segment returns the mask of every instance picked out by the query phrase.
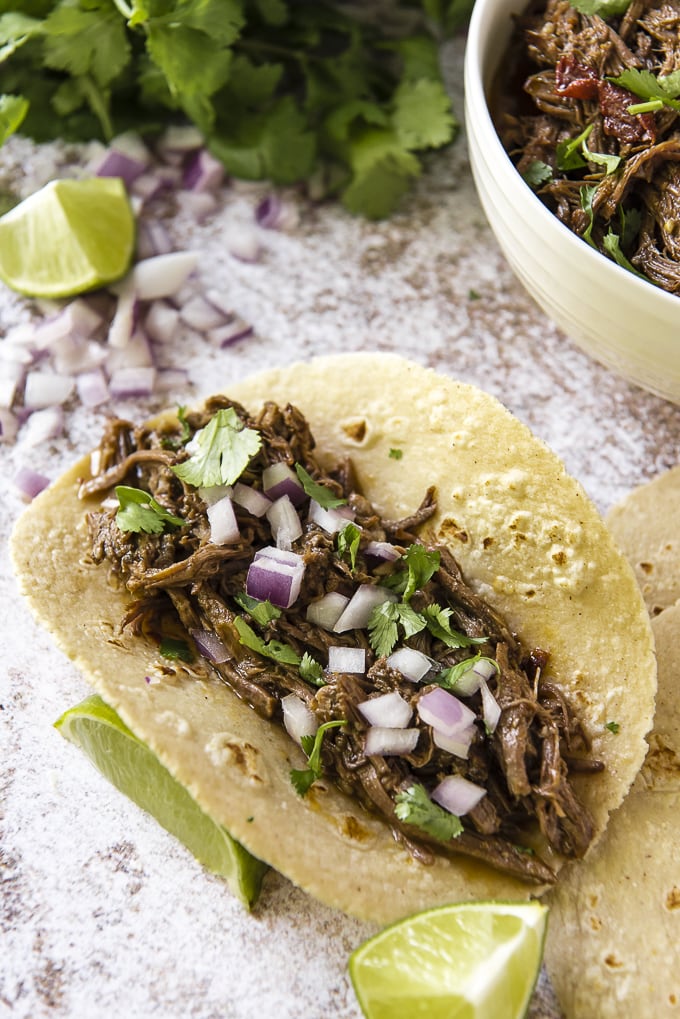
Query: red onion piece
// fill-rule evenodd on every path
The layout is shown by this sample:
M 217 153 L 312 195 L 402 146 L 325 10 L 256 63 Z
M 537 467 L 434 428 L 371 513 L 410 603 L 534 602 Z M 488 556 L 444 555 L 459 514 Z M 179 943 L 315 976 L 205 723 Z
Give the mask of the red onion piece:
M 13 481 L 14 485 L 24 497 L 30 500 L 34 498 L 49 485 L 51 479 L 27 467 L 21 467 L 14 476 Z
M 105 375 L 100 369 L 80 374 L 76 380 L 77 393 L 81 402 L 84 406 L 93 407 L 98 406 L 106 402 L 110 397 L 108 386 Z
M 35 329 L 34 344 L 37 349 L 45 349 L 58 340 L 74 334 L 83 338 L 88 338 L 94 335 L 104 324 L 104 318 L 98 313 L 83 299 L 76 299 L 68 304 L 55 315 L 48 318 Z
M 462 759 L 467 759 L 469 755 L 469 750 L 476 733 L 476 727 L 471 725 L 453 736 L 448 736 L 437 729 L 432 729 L 433 741 L 436 746 Z
M 210 542 L 221 545 L 237 543 L 240 538 L 240 532 L 231 499 L 227 496 L 208 507 L 207 514 L 210 525 Z
M 364 748 L 365 756 L 403 756 L 413 752 L 418 742 L 419 732 L 418 728 L 389 728 L 378 726 L 372 726 L 366 733 Z
M 455 736 L 475 722 L 476 715 L 470 709 L 457 698 L 440 687 L 436 687 L 419 698 L 417 706 L 418 713 L 422 721 L 448 736 Z
M 395 561 L 400 558 L 401 553 L 396 546 L 389 542 L 383 541 L 369 541 L 364 549 L 364 554 L 368 557 L 383 561 Z
M 408 647 L 401 647 L 392 653 L 386 660 L 389 666 L 398 670 L 407 679 L 413 682 L 419 682 L 430 672 L 433 666 L 433 660 L 418 650 Z
M 233 322 L 227 323 L 208 332 L 208 339 L 216 345 L 224 348 L 230 346 L 240 340 L 252 335 L 254 331 L 253 327 L 239 319 L 235 319 Z
M 24 389 L 24 407 L 33 410 L 64 403 L 71 395 L 74 389 L 74 381 L 72 377 L 59 374 L 47 371 L 32 371 L 27 377 Z
M 216 664 L 222 663 L 232 658 L 232 655 L 224 643 L 214 632 L 205 630 L 191 629 L 190 633 L 200 654 L 210 661 Z
M 266 512 L 266 516 L 271 528 L 274 539 L 278 548 L 288 550 L 292 548 L 292 543 L 302 535 L 302 525 L 297 512 L 290 499 L 287 495 L 283 495 L 272 503 Z
M 112 375 L 109 381 L 109 388 L 111 396 L 118 398 L 126 398 L 150 396 L 154 391 L 156 375 L 156 369 L 151 367 L 118 368 Z
M 136 254 L 138 260 L 143 261 L 156 256 L 169 254 L 173 252 L 173 243 L 169 233 L 164 223 L 145 219 L 138 217 L 137 243 Z
M 129 189 L 135 180 L 143 174 L 146 169 L 146 163 L 114 148 L 110 148 L 104 154 L 102 159 L 95 169 L 95 175 L 102 177 L 120 177 Z
M 189 381 L 189 377 L 188 373 L 185 369 L 167 368 L 160 368 L 157 372 L 156 376 L 155 387 L 155 392 L 170 392 L 185 389 Z
M 106 357 L 106 369 L 110 376 L 122 368 L 128 368 L 151 367 L 154 362 L 152 349 L 148 338 L 141 329 L 136 329 L 125 347 L 114 347 L 109 350 Z
M 341 673 L 364 674 L 366 666 L 366 653 L 364 648 L 340 646 L 330 646 L 328 649 L 328 670 L 331 674 Z
M 337 592 L 329 592 L 316 601 L 310 603 L 307 608 L 306 618 L 311 623 L 332 632 L 349 601 L 349 598 Z
M 476 806 L 486 794 L 486 790 L 459 775 L 450 775 L 443 779 L 431 794 L 431 799 L 451 813 L 461 817 L 466 814 Z
M 371 698 L 359 704 L 358 709 L 366 720 L 373 726 L 402 729 L 409 725 L 412 715 L 412 707 L 396 690 L 388 693 Z
M 373 611 L 377 606 L 387 601 L 397 601 L 397 596 L 393 593 L 376 585 L 360 585 L 352 596 L 349 602 L 339 618 L 333 630 L 338 633 L 345 632 L 351 629 L 362 629 L 366 627 Z
M 224 179 L 225 171 L 223 164 L 218 160 L 205 148 L 201 148 L 191 155 L 185 166 L 183 176 L 183 187 L 189 190 L 197 192 L 214 191 L 219 189 Z
M 485 727 L 488 733 L 493 733 L 497 727 L 501 714 L 501 709 L 496 699 L 491 692 L 485 680 L 481 683 L 482 711 Z
M 252 515 L 259 518 L 265 515 L 272 504 L 270 499 L 260 491 L 242 483 L 238 482 L 234 487 L 233 492 L 233 501 L 245 509 Z
M 262 475 L 263 492 L 270 500 L 274 500 L 282 496 L 286 495 L 295 506 L 299 506 L 306 498 L 306 494 L 295 473 L 288 464 L 283 461 L 279 461 L 265 468 Z
M 300 697 L 291 693 L 281 699 L 284 726 L 293 740 L 301 745 L 302 736 L 313 736 L 317 731 L 319 723 L 316 717 Z
M 246 582 L 246 592 L 249 596 L 261 601 L 268 600 L 279 608 L 289 608 L 299 596 L 302 578 L 304 574 L 304 564 L 293 566 L 282 563 L 267 557 L 261 557 L 253 560 L 249 567 Z
M 224 317 L 203 295 L 198 294 L 182 305 L 179 312 L 181 318 L 184 323 L 198 332 L 205 333 L 226 323 Z
M 317 501 L 311 498 L 309 509 L 308 519 L 316 524 L 328 533 L 334 534 L 342 530 L 346 525 L 349 520 L 353 519 L 354 515 L 350 509 L 348 514 L 345 507 L 326 509 L 320 506 Z

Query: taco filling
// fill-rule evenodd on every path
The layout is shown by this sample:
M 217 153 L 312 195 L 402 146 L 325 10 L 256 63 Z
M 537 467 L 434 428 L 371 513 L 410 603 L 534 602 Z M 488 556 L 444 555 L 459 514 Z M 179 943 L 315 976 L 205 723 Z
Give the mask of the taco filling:
M 448 547 L 427 541 L 424 524 L 436 511 L 436 489 L 426 491 L 419 509 L 404 520 L 384 520 L 359 490 L 349 458 L 330 471 L 321 469 L 310 427 L 298 409 L 269 402 L 255 417 L 227 397 L 214 397 L 201 410 L 140 428 L 120 419 L 111 422 L 94 457 L 93 477 L 80 485 L 81 497 L 101 496 L 100 508 L 87 514 L 92 558 L 118 575 L 133 598 L 121 626 L 157 640 L 162 655 L 205 659 L 219 677 L 263 718 L 283 727 L 304 752 L 307 763 L 289 773 L 296 795 L 307 798 L 316 783 L 331 783 L 385 821 L 398 841 L 421 863 L 457 854 L 479 859 L 506 873 L 541 885 L 555 878 L 544 856 L 582 857 L 593 838 L 594 824 L 572 788 L 571 775 L 600 770 L 578 718 L 550 676 L 549 654 L 538 648 L 523 648 L 503 618 L 469 586 Z

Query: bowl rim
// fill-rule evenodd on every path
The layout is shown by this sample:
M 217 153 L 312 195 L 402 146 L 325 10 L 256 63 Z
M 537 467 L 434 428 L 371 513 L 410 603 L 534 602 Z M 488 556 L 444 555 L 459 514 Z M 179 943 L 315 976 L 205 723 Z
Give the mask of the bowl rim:
M 511 200 L 531 204 L 534 214 L 541 219 L 543 227 L 570 249 L 573 256 L 583 260 L 584 271 L 602 274 L 616 287 L 626 284 L 631 298 L 658 301 L 658 311 L 670 314 L 670 319 L 677 318 L 680 330 L 680 294 L 672 294 L 648 280 L 637 276 L 616 263 L 575 234 L 550 211 L 523 180 L 501 142 L 490 114 L 487 92 L 499 60 L 510 35 L 512 15 L 523 12 L 530 0 L 475 0 L 467 34 L 464 58 L 464 85 L 466 129 L 469 141 L 473 122 L 478 144 L 497 173 L 504 172 L 503 183 Z

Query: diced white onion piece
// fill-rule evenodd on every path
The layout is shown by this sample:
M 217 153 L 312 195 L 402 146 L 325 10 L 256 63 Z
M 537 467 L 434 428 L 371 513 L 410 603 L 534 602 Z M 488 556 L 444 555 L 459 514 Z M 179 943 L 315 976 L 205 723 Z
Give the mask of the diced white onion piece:
M 376 585 L 365 584 L 358 587 L 342 613 L 333 629 L 337 633 L 345 632 L 351 629 L 362 629 L 366 627 L 373 611 L 376 607 L 388 601 L 396 601 L 397 597 L 394 593 Z
M 353 515 L 350 509 L 349 514 L 341 512 L 341 508 L 336 508 L 326 509 L 320 506 L 317 501 L 311 498 L 309 509 L 309 520 L 315 523 L 328 533 L 334 534 L 342 530 L 346 525 L 349 520 L 353 519 Z
M 262 558 L 272 559 L 277 562 L 292 567 L 300 567 L 304 566 L 303 557 L 299 554 L 291 551 L 280 549 L 274 546 L 266 546 L 255 553 L 254 560 Z
M 131 275 L 128 275 L 119 285 L 117 291 L 118 298 L 115 312 L 109 327 L 107 339 L 110 346 L 114 348 L 121 348 L 126 347 L 130 340 L 134 331 L 137 308 L 137 299 Z
M 157 148 L 164 157 L 170 152 L 185 154 L 203 146 L 204 140 L 200 130 L 193 125 L 171 124 L 164 131 L 158 143 Z
M 233 501 L 245 509 L 255 517 L 263 517 L 272 504 L 268 497 L 258 490 L 239 482 L 234 486 L 233 495 Z
M 390 728 L 403 729 L 409 725 L 412 715 L 412 709 L 409 703 L 396 691 L 392 691 L 367 700 L 357 705 L 358 709 L 370 725 Z
M 387 665 L 398 670 L 407 679 L 413 682 L 419 682 L 430 672 L 433 666 L 433 661 L 425 654 L 415 649 L 404 646 L 391 653 L 386 661 Z
M 66 340 L 61 341 L 53 347 L 52 365 L 59 374 L 77 374 L 94 370 L 100 367 L 106 359 L 107 349 L 95 340 L 86 340 L 75 335 Z
M 500 719 L 501 713 L 501 708 L 494 696 L 491 692 L 486 681 L 483 681 L 481 685 L 482 707 L 483 718 L 486 730 L 490 733 L 494 732 Z
M 432 733 L 433 737 L 433 741 L 436 746 L 462 759 L 467 759 L 469 754 L 470 747 L 476 733 L 476 729 L 473 724 L 467 728 L 462 730 L 454 736 L 448 736 L 437 729 L 433 729 Z
M 433 791 L 431 795 L 432 800 L 451 813 L 461 817 L 466 814 L 476 806 L 486 794 L 486 790 L 460 775 L 450 775 L 443 779 Z
M 471 696 L 478 692 L 483 682 L 487 681 L 497 670 L 495 664 L 488 660 L 479 660 L 469 659 L 473 664 L 465 671 L 463 672 L 454 685 L 455 693 L 464 696 Z
M 159 368 L 156 375 L 155 392 L 168 392 L 186 389 L 189 379 L 188 372 L 184 369 L 176 368 Z
M 142 300 L 154 300 L 175 295 L 198 265 L 199 253 L 192 251 L 181 251 L 155 256 L 138 262 L 131 273 L 132 283 L 137 297 Z
M 202 487 L 198 487 L 198 493 L 207 506 L 211 506 L 225 498 L 232 496 L 232 486 L 228 485 L 214 485 L 216 486 Z
M 349 602 L 349 598 L 336 591 L 327 593 L 316 601 L 309 603 L 306 615 L 307 621 L 328 631 L 333 631 L 342 613 Z
M 72 377 L 58 374 L 54 372 L 44 371 L 33 371 L 28 374 L 24 390 L 24 406 L 30 409 L 39 409 L 63 403 L 70 397 L 74 389 L 74 381 Z
M 269 557 L 260 557 L 253 560 L 249 567 L 246 582 L 246 593 L 251 597 L 261 600 L 268 600 L 279 608 L 289 608 L 298 598 L 305 569 L 304 563 L 293 566 L 275 560 Z
M 293 542 L 302 536 L 302 525 L 296 509 L 288 496 L 283 495 L 271 504 L 266 513 L 277 547 L 286 550 L 291 549 Z
M 32 447 L 39 445 L 62 434 L 64 426 L 64 413 L 61 406 L 51 406 L 33 412 L 28 419 L 22 432 L 22 440 L 25 445 Z
M 198 294 L 182 305 L 179 313 L 183 322 L 191 328 L 198 332 L 205 333 L 224 324 L 225 320 L 224 316 L 209 302 L 202 295 Z
M 210 539 L 213 543 L 221 545 L 239 542 L 240 532 L 231 500 L 228 496 L 207 507 L 207 514 L 210 525 Z
M 400 552 L 392 543 L 385 541 L 370 541 L 365 545 L 364 552 L 366 556 L 385 561 L 396 561 L 400 556 Z
M 36 328 L 34 338 L 35 347 L 40 350 L 46 349 L 58 340 L 73 334 L 86 339 L 92 336 L 103 324 L 103 318 L 82 299 L 76 299 L 68 304 L 54 316 L 47 319 Z
M 240 261 L 251 263 L 256 263 L 260 258 L 262 249 L 258 235 L 254 230 L 244 229 L 232 229 L 226 237 L 226 243 L 229 253 Z
M 124 347 L 112 347 L 108 352 L 106 358 L 106 369 L 110 375 L 122 368 L 149 367 L 153 365 L 153 359 L 151 347 L 148 338 L 141 329 L 136 329 Z
M 206 658 L 215 664 L 219 664 L 225 662 L 233 657 L 223 641 L 213 631 L 193 629 L 190 633 L 200 653 Z
M 202 223 L 218 208 L 219 204 L 217 196 L 211 192 L 205 191 L 188 191 L 184 190 L 176 193 L 175 198 L 179 209 L 189 215 L 196 223 Z
M 302 736 L 313 736 L 317 731 L 319 723 L 315 715 L 307 706 L 302 699 L 292 692 L 281 699 L 284 726 L 293 740 L 301 745 Z
M 436 687 L 419 698 L 417 706 L 418 713 L 422 721 L 448 736 L 454 736 L 470 726 L 476 719 L 475 713 L 456 697 L 440 687 Z
M 18 470 L 13 479 L 13 484 L 25 498 L 31 500 L 47 487 L 50 483 L 50 479 L 28 467 L 23 466 Z
M 156 369 L 152 366 L 146 367 L 120 368 L 114 372 L 109 381 L 109 388 L 111 396 L 121 398 L 126 398 L 138 396 L 150 396 L 154 391 L 156 376 Z
M 161 300 L 151 302 L 144 321 L 144 328 L 150 338 L 160 343 L 165 343 L 171 341 L 177 333 L 179 322 L 179 311 L 175 308 Z
M 284 495 L 288 496 L 292 503 L 296 506 L 300 505 L 305 499 L 306 495 L 302 486 L 295 473 L 288 464 L 283 461 L 279 461 L 265 468 L 262 475 L 263 492 L 269 499 L 274 500 Z
M 373 726 L 367 730 L 364 747 L 365 756 L 402 756 L 413 752 L 418 742 L 419 732 L 418 728 L 391 728 L 379 726 Z
M 334 674 L 341 673 L 364 674 L 366 666 L 365 649 L 357 647 L 333 646 L 328 647 L 328 672 Z
M 76 380 L 76 384 L 78 396 L 82 404 L 89 407 L 98 406 L 105 402 L 109 399 L 109 391 L 107 382 L 104 373 L 99 368 L 95 370 L 79 374 Z

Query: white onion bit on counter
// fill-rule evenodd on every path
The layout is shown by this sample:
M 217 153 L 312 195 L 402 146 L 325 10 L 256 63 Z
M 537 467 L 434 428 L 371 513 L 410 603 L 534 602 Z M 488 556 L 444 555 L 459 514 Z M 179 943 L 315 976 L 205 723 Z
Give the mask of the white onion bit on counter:
M 358 709 L 370 725 L 399 729 L 406 728 L 409 724 L 413 713 L 410 704 L 396 691 L 391 691 L 358 704 Z
M 300 697 L 292 693 L 281 698 L 284 726 L 293 740 L 301 745 L 302 736 L 313 736 L 317 731 L 319 724 L 314 714 L 307 706 Z
M 418 742 L 419 732 L 418 728 L 390 728 L 379 726 L 373 726 L 368 729 L 365 737 L 364 752 L 367 756 L 402 756 L 413 752 Z
M 350 647 L 334 645 L 328 648 L 328 669 L 329 673 L 336 674 L 341 673 L 364 674 L 366 666 L 366 656 L 365 649 L 357 647 Z
M 433 791 L 431 795 L 432 800 L 451 813 L 461 817 L 466 814 L 476 806 L 486 794 L 486 790 L 460 775 L 451 775 L 444 778 Z
M 17 488 L 24 498 L 31 500 L 35 497 L 48 486 L 50 482 L 49 478 L 27 467 L 22 467 L 16 473 L 13 480 L 13 484 Z

